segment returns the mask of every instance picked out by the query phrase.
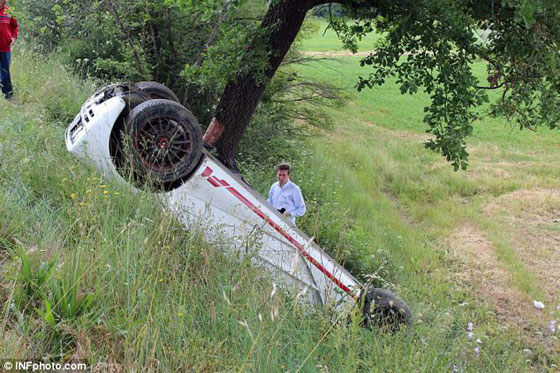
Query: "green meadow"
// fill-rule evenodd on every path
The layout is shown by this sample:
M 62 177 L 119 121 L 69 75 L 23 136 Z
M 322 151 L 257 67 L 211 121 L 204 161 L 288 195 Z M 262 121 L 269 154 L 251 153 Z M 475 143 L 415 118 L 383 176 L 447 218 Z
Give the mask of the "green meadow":
M 0 358 L 42 358 L 48 361 L 85 362 L 95 371 L 404 372 L 557 371 L 560 364 L 560 333 L 551 331 L 551 321 L 560 319 L 560 154 L 560 132 L 542 129 L 537 132 L 520 131 L 504 120 L 487 117 L 475 124 L 474 136 L 468 142 L 469 169 L 456 172 L 442 157 L 424 148 L 423 108 L 430 98 L 423 94 L 402 96 L 394 82 L 358 93 L 353 88 L 358 75 L 370 73 L 359 67 L 359 57 L 330 55 L 326 60 L 319 54 L 341 49 L 334 36 L 319 29 L 301 44 L 304 52 L 318 52 L 318 62 L 297 67 L 299 74 L 339 87 L 345 100 L 338 106 L 324 108 L 327 127 L 308 129 L 310 135 L 298 142 L 292 161 L 294 181 L 301 186 L 309 209 L 299 225 L 361 280 L 392 290 L 407 302 L 414 315 L 414 323 L 397 331 L 362 329 L 356 314 L 347 321 L 329 309 L 309 309 L 292 294 L 274 290 L 273 281 L 250 263 L 224 254 L 224 248 L 204 243 L 203 227 L 186 231 L 147 193 L 132 193 L 129 187 L 102 178 L 97 172 L 76 161 L 64 148 L 64 131 L 86 98 L 104 83 L 76 78 L 55 60 L 41 58 L 22 48 L 15 54 L 13 72 L 17 95 L 15 103 L 0 101 Z M 274 180 L 271 170 L 253 170 L 245 176 L 264 195 Z M 534 307 L 533 300 L 545 303 L 543 311 Z M 483 77 L 484 65 L 472 66 Z

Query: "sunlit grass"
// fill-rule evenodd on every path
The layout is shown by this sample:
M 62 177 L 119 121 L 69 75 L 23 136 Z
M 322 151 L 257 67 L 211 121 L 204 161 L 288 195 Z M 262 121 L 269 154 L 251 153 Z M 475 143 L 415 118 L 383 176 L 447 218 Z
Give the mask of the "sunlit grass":
M 440 156 L 425 149 L 423 143 L 428 139 L 422 119 L 423 109 L 430 101 L 424 93 L 402 96 L 394 82 L 358 93 L 352 87 L 358 75 L 368 75 L 369 70 L 359 67 L 359 57 L 340 57 L 335 60 L 321 61 L 301 68 L 300 73 L 304 76 L 326 81 L 347 89 L 348 103 L 328 112 L 334 125 L 331 132 L 318 134 L 309 144 L 311 155 L 303 167 L 315 171 L 303 177 L 304 191 L 315 190 L 319 182 L 331 185 L 332 191 L 329 213 L 336 215 L 347 213 L 347 220 L 338 225 L 344 228 L 343 246 L 356 231 L 366 230 L 369 244 L 365 249 L 356 243 L 349 251 L 360 250 L 361 261 L 369 264 L 367 272 L 377 269 L 384 279 L 398 284 L 399 291 L 410 299 L 415 313 L 433 316 L 436 309 L 445 310 L 456 318 L 470 311 L 476 313 L 491 335 L 502 341 L 491 347 L 483 364 L 490 370 L 524 360 L 521 345 L 534 345 L 535 338 L 545 329 L 546 317 L 524 320 L 536 330 L 523 334 L 522 329 L 503 331 L 499 320 L 491 317 L 493 300 L 466 284 L 454 282 L 455 272 L 464 271 L 448 239 L 464 226 L 474 225 L 482 237 L 487 237 L 498 261 L 497 265 L 504 268 L 510 280 L 505 285 L 523 294 L 523 308 L 531 314 L 533 299 L 546 299 L 551 305 L 558 301 L 558 291 L 552 298 L 542 289 L 550 284 L 521 258 L 516 250 L 519 233 L 500 216 L 490 214 L 485 208 L 497 198 L 519 190 L 538 188 L 558 190 L 560 166 L 557 150 L 560 145 L 560 133 L 543 128 L 536 132 L 520 131 L 503 119 L 486 117 L 474 124 L 474 134 L 468 141 L 468 150 L 471 154 L 469 170 L 456 173 Z M 549 367 L 558 360 L 559 345 L 553 336 L 541 345 L 543 356 L 534 363 Z M 377 247 L 385 249 L 382 254 L 386 259 L 365 260 L 367 254 L 378 258 Z M 476 73 L 483 77 L 485 66 L 480 63 L 473 66 Z M 505 343 L 510 350 L 508 357 L 498 357 Z M 311 175 L 325 175 L 321 181 L 305 181 Z M 473 307 L 468 311 L 457 306 L 467 303 Z M 430 338 L 432 331 L 426 331 L 425 338 Z
M 0 357 L 81 359 L 102 370 L 107 364 L 126 371 L 160 370 L 165 371 L 451 371 L 455 365 L 462 371 L 517 371 L 552 368 L 558 361 L 551 338 L 536 343 L 514 328 L 504 329 L 489 304 L 480 301 L 477 289 L 470 289 L 453 277 L 462 268 L 444 239 L 463 222 L 475 220 L 500 250 L 500 261 L 514 276 L 514 287 L 532 295 L 538 280 L 513 252 L 507 231 L 489 218 L 481 219 L 483 209 L 493 197 L 534 185 L 553 188 L 558 186 L 558 165 L 546 167 L 560 140 L 552 134 L 514 133 L 505 123 L 480 122 L 472 142 L 471 170 L 456 174 L 439 156 L 424 150 L 421 115 L 426 96 L 402 96 L 392 85 L 350 96 L 348 105 L 329 111 L 334 126 L 330 132 L 318 132 L 302 147 L 303 155 L 293 157 L 294 177 L 305 193 L 309 211 L 300 225 L 359 278 L 397 291 L 414 311 L 415 325 L 393 334 L 382 330 L 368 331 L 323 309 L 310 310 L 294 299 L 294 295 L 273 291 L 273 281 L 247 261 L 223 254 L 225 248 L 205 243 L 203 227 L 186 232 L 150 193 L 133 193 L 128 185 L 114 183 L 76 161 L 64 148 L 64 128 L 97 84 L 74 79 L 57 64 L 22 52 L 14 58 L 17 105 L 0 102 L 3 115 L 0 119 L 0 275 L 1 327 Z M 78 285 L 75 303 L 91 294 L 93 302 L 84 313 L 59 315 L 51 327 L 36 309 L 45 310 L 43 296 L 53 301 L 51 290 L 62 278 Z M 301 73 L 329 79 L 351 89 L 357 69 L 356 58 L 303 69 Z M 52 261 L 52 275 L 33 300 L 19 293 L 29 281 L 22 274 L 22 256 L 29 257 L 34 273 Z M 265 192 L 274 178 L 269 169 L 248 176 L 258 190 Z M 474 321 L 476 337 L 483 340 L 480 356 L 474 352 L 475 343 L 467 339 L 467 324 Z M 511 176 L 506 180 L 489 165 L 506 162 L 515 163 L 505 169 Z M 534 162 L 520 169 L 516 162 Z

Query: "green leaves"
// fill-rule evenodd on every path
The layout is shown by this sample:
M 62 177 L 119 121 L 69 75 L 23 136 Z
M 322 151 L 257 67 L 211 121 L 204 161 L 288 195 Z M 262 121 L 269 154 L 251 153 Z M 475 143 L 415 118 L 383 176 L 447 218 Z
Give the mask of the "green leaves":
M 472 134 L 472 124 L 480 115 L 477 109 L 488 102 L 487 89 L 501 90 L 491 108 L 491 115 L 504 115 L 522 128 L 534 129 L 541 125 L 557 128 L 560 116 L 560 62 L 560 58 L 557 47 L 560 43 L 560 2 L 552 0 L 504 0 L 499 4 L 482 0 L 463 1 L 455 0 L 423 0 L 379 7 L 377 17 L 357 15 L 360 19 L 351 26 L 337 20 L 332 24 L 349 50 L 356 51 L 355 41 L 366 29 L 359 26 L 370 22 L 383 37 L 374 53 L 360 60 L 361 66 L 371 66 L 373 71 L 368 77 L 360 76 L 356 86 L 358 90 L 384 84 L 387 77 L 396 76 L 402 94 L 412 94 L 421 89 L 430 94 L 431 104 L 425 108 L 424 122 L 427 126 L 427 132 L 435 135 L 425 147 L 440 152 L 456 169 L 467 167 L 466 138 Z M 477 58 L 487 60 L 489 67 L 487 87 L 471 71 L 470 64 Z
M 47 327 L 47 335 L 49 340 L 67 341 L 68 337 L 64 332 L 64 326 L 69 326 L 91 313 L 96 298 L 93 293 L 83 293 L 82 274 L 76 258 L 76 263 L 62 267 L 57 273 L 55 258 L 38 264 L 36 259 L 27 253 L 20 254 L 21 264 L 18 279 L 19 286 L 15 295 L 15 308 L 22 313 L 34 310 Z
M 525 28 L 529 28 L 535 23 L 537 15 L 542 12 L 545 8 L 545 4 L 550 2 L 547 0 L 502 0 L 502 6 L 506 7 L 510 7 L 515 9 L 514 20 L 515 22 L 524 24 Z
M 18 302 L 20 308 L 25 309 L 42 299 L 45 292 L 45 288 L 52 275 L 55 264 L 55 260 L 50 260 L 46 262 L 41 262 L 38 266 L 25 252 L 20 254 L 21 264 L 18 281 L 21 285 L 19 292 L 16 296 L 17 304 Z
M 468 155 L 465 149 L 465 138 L 472 133 L 471 122 L 476 116 L 469 110 L 484 101 L 484 95 L 480 95 L 476 88 L 478 81 L 472 74 L 470 66 L 472 59 L 466 48 L 474 39 L 472 26 L 460 10 L 448 9 L 450 4 L 439 4 L 429 1 L 432 13 L 425 12 L 425 8 L 417 8 L 413 18 L 408 15 L 396 15 L 390 28 L 385 18 L 379 25 L 388 34 L 378 46 L 376 52 L 361 60 L 361 65 L 371 65 L 375 71 L 366 79 L 361 76 L 357 86 L 358 90 L 375 85 L 382 85 L 388 76 L 396 76 L 402 94 L 413 94 L 422 89 L 431 95 L 432 104 L 425 108 L 424 122 L 428 125 L 428 132 L 436 136 L 425 145 L 430 149 L 441 152 L 455 169 L 466 168 Z
M 45 323 L 51 327 L 55 327 L 57 323 L 55 319 L 54 313 L 52 312 L 52 308 L 48 299 L 44 299 L 44 302 L 45 310 L 37 309 L 37 312 L 41 317 Z

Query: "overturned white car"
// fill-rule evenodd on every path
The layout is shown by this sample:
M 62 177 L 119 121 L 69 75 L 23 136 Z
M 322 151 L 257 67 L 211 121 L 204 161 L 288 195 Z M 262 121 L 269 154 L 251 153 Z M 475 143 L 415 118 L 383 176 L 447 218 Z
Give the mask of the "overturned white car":
M 249 255 L 255 264 L 269 271 L 287 287 L 294 287 L 312 304 L 332 306 L 345 313 L 355 306 L 363 307 L 364 325 L 372 325 L 387 321 L 392 323 L 411 322 L 410 309 L 390 291 L 374 288 L 367 289 L 348 272 L 270 205 L 237 175 L 227 169 L 204 148 L 199 123 L 189 110 L 179 104 L 176 95 L 165 86 L 154 82 L 141 82 L 134 84 L 112 85 L 97 92 L 83 104 L 81 110 L 66 131 L 66 145 L 68 150 L 90 163 L 107 176 L 134 183 L 135 188 L 156 191 L 164 203 L 187 228 L 200 223 L 207 231 L 207 238 L 226 237 L 231 241 L 229 246 L 244 255 Z

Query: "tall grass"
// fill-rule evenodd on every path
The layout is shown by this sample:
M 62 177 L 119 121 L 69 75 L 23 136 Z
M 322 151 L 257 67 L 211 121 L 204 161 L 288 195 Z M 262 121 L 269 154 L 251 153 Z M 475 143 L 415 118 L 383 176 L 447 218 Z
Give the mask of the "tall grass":
M 469 144 L 472 162 L 468 171 L 455 173 L 439 156 L 424 149 L 423 143 L 429 137 L 423 133 L 422 110 L 428 103 L 427 95 L 402 96 L 394 81 L 360 93 L 353 92 L 352 86 L 357 76 L 370 73 L 367 69 L 359 67 L 359 58 L 342 57 L 335 60 L 322 61 L 300 68 L 302 76 L 327 81 L 349 90 L 348 104 L 328 112 L 333 122 L 332 132 L 318 134 L 307 145 L 309 153 L 298 166 L 303 172 L 300 179 L 304 192 L 319 200 L 305 223 L 334 252 L 342 251 L 361 259 L 361 265 L 351 265 L 356 273 L 369 274 L 376 270 L 383 280 L 393 282 L 396 289 L 410 301 L 424 328 L 427 318 L 432 326 L 444 315 L 452 318 L 472 318 L 476 325 L 483 325 L 485 337 L 493 342 L 486 345 L 484 370 L 557 369 L 560 347 L 557 337 L 547 332 L 547 316 L 532 308 L 532 299 L 546 299 L 548 312 L 556 307 L 560 294 L 551 286 L 548 278 L 519 252 L 518 242 L 522 234 L 505 216 L 498 216 L 488 209 L 489 205 L 500 203 L 516 190 L 558 191 L 559 164 L 557 151 L 560 140 L 559 131 L 519 132 L 502 119 L 484 118 L 475 124 L 475 133 Z M 450 242 L 455 231 L 470 224 L 488 240 L 496 255 L 499 267 L 505 269 L 512 292 L 521 291 L 524 311 L 519 313 L 523 327 L 495 312 L 494 302 L 500 302 L 464 280 L 469 270 L 458 258 Z M 543 201 L 543 209 L 558 215 L 558 203 Z M 554 235 L 554 228 L 546 227 L 531 234 Z M 478 62 L 472 67 L 483 77 L 485 66 Z M 448 334 L 450 343 L 466 345 L 458 333 L 456 340 Z M 424 329 L 422 335 L 427 341 L 438 333 Z M 522 224 L 524 232 L 531 230 L 532 221 Z M 332 229 L 333 214 L 340 223 Z M 441 324 L 448 332 L 453 328 Z M 525 203 L 521 209 L 532 209 Z M 313 39 L 323 39 L 319 33 Z M 314 197 L 318 190 L 322 198 Z M 311 39 L 311 47 L 318 42 Z
M 183 229 L 150 193 L 132 193 L 129 186 L 103 179 L 95 171 L 77 162 L 64 148 L 63 135 L 67 122 L 77 113 L 82 102 L 95 90 L 96 82 L 76 80 L 54 61 L 21 50 L 14 57 L 15 105 L 1 101 L 0 138 L 0 316 L 0 358 L 43 358 L 56 361 L 81 360 L 100 370 L 155 371 L 450 371 L 454 368 L 471 371 L 547 369 L 554 361 L 534 349 L 533 362 L 522 352 L 525 346 L 514 332 L 500 330 L 494 316 L 475 302 L 476 294 L 459 287 L 448 277 L 457 264 L 445 257 L 420 227 L 411 227 L 376 182 L 392 173 L 376 176 L 378 169 L 354 160 L 351 146 L 323 148 L 312 143 L 314 150 L 294 159 L 295 176 L 306 192 L 310 211 L 301 225 L 338 258 L 362 278 L 395 289 L 411 304 L 417 324 L 394 333 L 381 330 L 370 331 L 359 327 L 357 317 L 350 322 L 325 309 L 309 309 L 296 299 L 296 295 L 274 290 L 273 280 L 250 263 L 250 258 L 240 260 L 224 254 L 227 248 L 208 245 L 200 228 Z M 467 324 L 474 320 L 477 334 L 484 342 L 481 355 L 476 355 L 472 341 L 467 340 Z M 258 190 L 266 190 L 270 180 L 265 169 L 250 175 Z
M 17 98 L 15 105 L 2 101 L 1 145 L 3 152 L 1 167 L 0 219 L 2 228 L 2 293 L 2 340 L 0 352 L 3 358 L 44 358 L 50 360 L 84 360 L 94 367 L 116 366 L 128 370 L 254 370 L 258 371 L 315 370 L 317 365 L 351 371 L 373 362 L 351 359 L 339 349 L 368 352 L 371 334 L 353 324 L 337 323 L 336 316 L 304 307 L 290 295 L 272 291 L 274 283 L 246 260 L 242 261 L 223 255 L 224 248 L 206 245 L 200 230 L 185 231 L 150 194 L 133 194 L 128 186 L 115 184 L 102 178 L 93 170 L 77 162 L 64 148 L 63 133 L 67 122 L 79 109 L 80 104 L 93 90 L 93 82 L 77 82 L 54 61 L 44 61 L 24 51 L 14 57 L 14 76 Z M 40 97 L 55 91 L 59 92 L 60 102 Z M 29 68 L 35 80 L 19 78 Z M 405 334 L 387 337 L 406 339 Z

